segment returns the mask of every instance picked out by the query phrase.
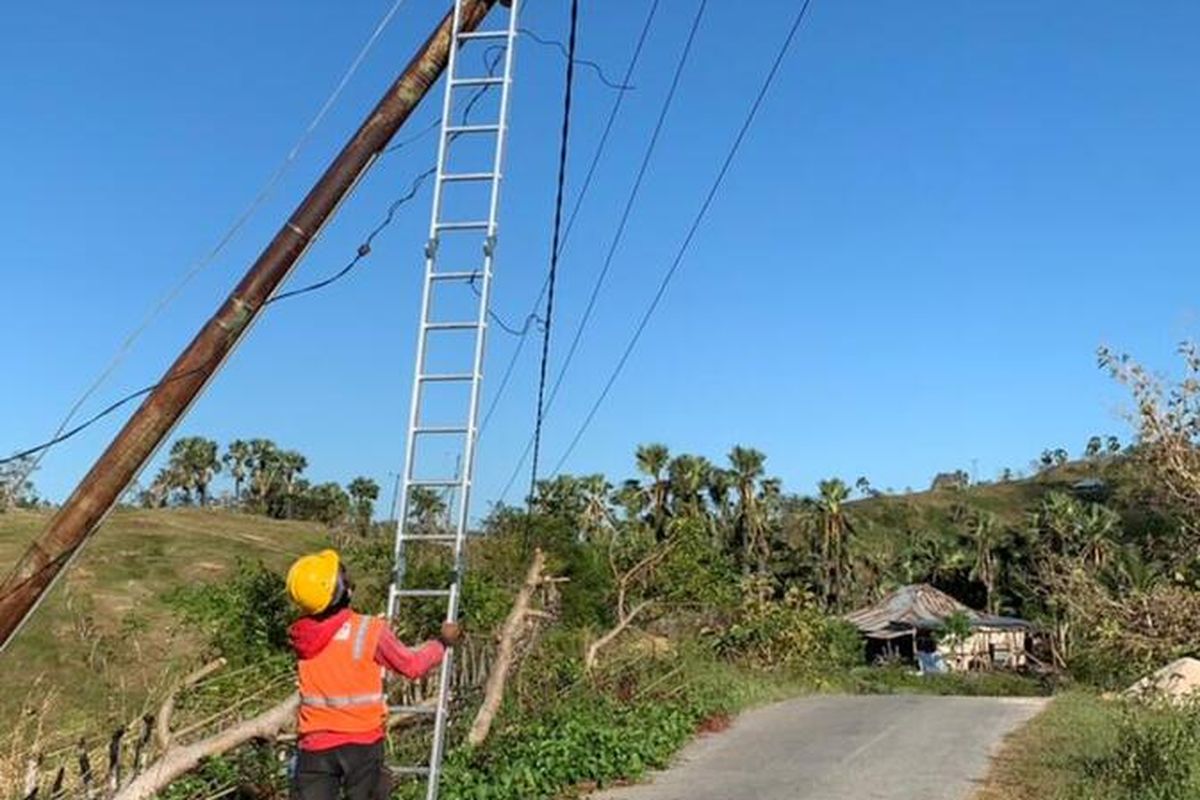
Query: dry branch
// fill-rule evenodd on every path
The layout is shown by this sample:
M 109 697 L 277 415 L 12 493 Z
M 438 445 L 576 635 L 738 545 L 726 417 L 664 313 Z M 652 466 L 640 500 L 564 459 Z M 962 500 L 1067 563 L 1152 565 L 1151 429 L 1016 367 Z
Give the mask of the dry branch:
M 501 704 L 509 672 L 513 662 L 515 646 L 523 631 L 527 617 L 530 613 L 529 605 L 533 592 L 543 584 L 542 572 L 545 565 L 545 554 L 537 548 L 524 582 L 517 594 L 512 608 L 502 627 L 494 664 L 488 676 L 483 703 L 476 716 L 467 738 L 468 743 L 472 746 L 478 746 L 485 740 Z
M 271 739 L 294 723 L 299 703 L 299 695 L 294 693 L 285 700 L 265 712 L 191 744 L 171 747 L 154 763 L 114 796 L 113 800 L 148 800 L 177 778 L 195 768 L 205 758 L 221 754 L 254 739 Z
M 171 720 L 178 695 L 182 690 L 193 686 L 205 678 L 223 667 L 227 663 L 225 658 L 218 658 L 186 676 L 168 695 L 159 710 L 157 717 L 157 727 L 156 736 L 158 745 L 164 752 L 170 747 L 172 737 L 170 727 Z
M 617 625 L 589 645 L 586 651 L 584 665 L 585 671 L 589 672 L 593 670 L 598 659 L 599 651 L 611 643 L 633 622 L 640 613 L 653 604 L 654 600 L 647 600 L 640 603 L 628 612 L 621 611 Z
M 609 564 L 616 582 L 617 592 L 617 622 L 615 626 L 586 647 L 584 659 L 584 671 L 590 673 L 598 662 L 599 651 L 610 644 L 627 628 L 631 625 L 640 614 L 653 604 L 653 599 L 644 600 L 631 609 L 628 608 L 629 594 L 631 588 L 638 581 L 650 575 L 672 551 L 675 545 L 675 541 L 667 541 L 657 546 L 646 556 L 623 573 L 618 569 L 615 551 L 616 541 L 614 537 L 609 549 Z

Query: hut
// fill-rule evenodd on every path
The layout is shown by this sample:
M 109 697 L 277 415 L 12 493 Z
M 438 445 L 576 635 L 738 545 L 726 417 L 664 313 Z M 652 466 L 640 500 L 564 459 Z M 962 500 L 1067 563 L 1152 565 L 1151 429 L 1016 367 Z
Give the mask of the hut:
M 874 661 L 889 657 L 916 660 L 918 653 L 937 653 L 949 669 L 960 671 L 975 669 L 1017 669 L 1025 666 L 1027 636 L 1032 626 L 1024 620 L 976 611 L 943 592 L 927 584 L 913 584 L 896 590 L 874 604 L 846 615 L 845 620 L 854 625 L 866 639 L 868 661 Z M 939 634 L 954 615 L 962 615 L 969 622 L 970 634 L 961 642 L 939 641 Z

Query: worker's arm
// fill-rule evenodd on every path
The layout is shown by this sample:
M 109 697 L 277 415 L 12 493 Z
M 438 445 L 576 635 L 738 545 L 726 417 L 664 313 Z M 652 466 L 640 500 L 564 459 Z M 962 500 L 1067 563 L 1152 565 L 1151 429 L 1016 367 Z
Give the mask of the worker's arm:
M 385 626 L 380 637 L 374 656 L 375 661 L 382 666 L 411 680 L 419 679 L 432 669 L 440 664 L 445 654 L 445 648 L 440 641 L 429 641 L 417 649 L 410 648 L 401 643 L 390 628 Z

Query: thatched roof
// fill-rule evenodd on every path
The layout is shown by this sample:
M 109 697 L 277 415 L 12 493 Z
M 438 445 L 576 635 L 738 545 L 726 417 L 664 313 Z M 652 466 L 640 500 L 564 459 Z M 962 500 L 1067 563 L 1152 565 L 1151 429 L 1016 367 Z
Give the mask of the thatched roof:
M 915 629 L 919 631 L 935 630 L 942 627 L 946 619 L 957 613 L 965 614 L 973 628 L 1010 630 L 1031 628 L 1030 624 L 1019 619 L 988 614 L 971 609 L 947 594 L 927 584 L 915 584 L 903 587 L 889 594 L 875 604 L 845 615 L 844 619 L 854 625 L 865 635 L 875 638 L 887 638 L 910 633 Z

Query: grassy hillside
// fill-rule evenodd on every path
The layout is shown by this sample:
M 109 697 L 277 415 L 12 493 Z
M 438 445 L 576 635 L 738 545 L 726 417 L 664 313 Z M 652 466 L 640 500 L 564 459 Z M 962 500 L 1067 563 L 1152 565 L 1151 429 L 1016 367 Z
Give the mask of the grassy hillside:
M 1097 478 L 1110 483 L 1115 491 L 1120 492 L 1128 478 L 1126 462 L 1113 459 L 1094 462 L 1074 462 L 1047 470 L 1033 477 L 984 483 L 960 489 L 941 489 L 866 498 L 849 503 L 848 508 L 870 520 L 880 520 L 899 504 L 910 507 L 929 520 L 948 519 L 955 506 L 965 504 L 995 513 L 1005 524 L 1018 525 L 1022 523 L 1027 512 L 1053 491 L 1069 492 L 1072 484 L 1083 479 Z
M 198 645 L 178 624 L 166 600 L 167 593 L 179 587 L 214 581 L 234 569 L 238 559 L 257 560 L 281 569 L 297 554 L 326 543 L 325 530 L 318 524 L 279 521 L 215 510 L 180 509 L 155 511 L 119 510 L 113 514 L 9 649 L 0 658 L 0 684 L 8 689 L 0 698 L 0 719 L 8 719 L 24 705 L 39 705 L 51 697 L 57 715 L 67 722 L 100 715 L 125 720 L 182 665 L 196 660 Z M 17 511 L 0 514 L 0 565 L 10 566 L 49 519 L 48 512 Z

